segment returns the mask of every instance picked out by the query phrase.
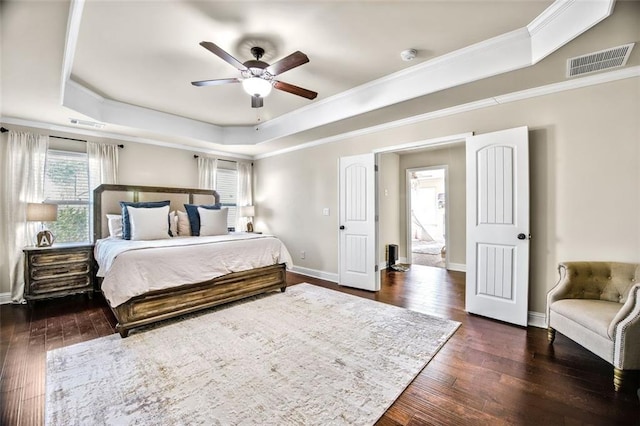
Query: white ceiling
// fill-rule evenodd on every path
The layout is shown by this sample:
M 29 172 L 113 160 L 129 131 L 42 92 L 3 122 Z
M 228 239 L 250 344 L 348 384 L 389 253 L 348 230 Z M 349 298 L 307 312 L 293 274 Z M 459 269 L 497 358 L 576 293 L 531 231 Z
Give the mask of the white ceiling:
M 193 87 L 190 81 L 239 76 L 239 72 L 230 65 L 197 44 L 204 40 L 217 44 L 242 62 L 252 58 L 248 47 L 238 46 L 243 39 L 270 40 L 277 52 L 267 51 L 266 62 L 273 62 L 297 50 L 304 52 L 310 58 L 310 62 L 282 75 L 280 79 L 318 92 L 321 100 L 415 64 L 526 25 L 549 5 L 551 1 L 515 2 L 390 2 L 370 1 L 348 2 L 327 1 L 261 2 L 138 2 L 90 1 L 85 6 L 71 76 L 105 97 L 219 125 L 254 125 L 257 119 L 268 120 L 309 104 L 311 101 L 283 92 L 273 91 L 261 109 L 250 109 L 250 99 L 238 84 L 219 87 Z M 408 48 L 420 49 L 420 56 L 409 64 L 400 60 L 400 51 Z M 485 16 L 481 23 L 473 24 L 479 16 Z
M 494 1 L 477 0 L 459 1 L 309 1 L 137 1 L 89 0 L 85 2 L 43 1 L 3 1 L 2 6 L 2 120 L 6 123 L 34 123 L 59 130 L 70 130 L 69 117 L 102 122 L 106 126 L 98 133 L 143 141 L 153 141 L 200 150 L 242 154 L 251 156 L 380 123 L 385 117 L 398 119 L 425 112 L 440 104 L 448 106 L 493 95 L 497 85 L 519 90 L 563 80 L 565 56 L 557 60 L 552 53 L 566 43 L 582 54 L 638 39 L 638 2 L 619 2 L 615 8 L 625 10 L 618 19 L 625 27 L 614 36 L 589 40 L 589 34 L 607 21 L 580 35 L 607 15 L 611 5 L 607 0 L 567 1 L 532 0 Z M 250 99 L 238 84 L 195 88 L 190 81 L 240 76 L 236 69 L 197 44 L 203 40 L 214 42 L 242 62 L 250 58 L 249 49 L 255 43 L 268 49 L 264 61 L 272 63 L 298 49 L 308 55 L 310 62 L 280 75 L 279 79 L 320 93 L 314 101 L 276 90 L 266 98 L 264 108 L 250 109 Z M 399 51 L 409 48 L 418 49 L 418 56 L 413 62 L 402 62 Z M 637 48 L 629 65 L 637 63 Z M 523 78 L 509 78 L 515 72 Z M 527 73 L 526 66 L 537 70 Z

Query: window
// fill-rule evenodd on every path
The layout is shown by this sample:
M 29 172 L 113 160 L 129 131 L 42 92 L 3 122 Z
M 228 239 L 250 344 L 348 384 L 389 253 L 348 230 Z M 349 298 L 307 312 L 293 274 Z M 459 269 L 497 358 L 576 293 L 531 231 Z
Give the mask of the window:
M 55 236 L 57 242 L 89 242 L 89 214 L 90 210 L 88 160 L 86 153 L 81 153 L 48 149 L 45 167 L 44 190 L 44 197 L 46 201 L 58 205 L 58 216 L 57 221 L 48 223 L 49 228 Z
M 237 210 L 237 200 L 238 182 L 236 164 L 222 160 L 219 160 L 216 172 L 216 191 L 219 193 L 222 206 L 228 208 L 228 227 L 230 231 L 235 231 Z

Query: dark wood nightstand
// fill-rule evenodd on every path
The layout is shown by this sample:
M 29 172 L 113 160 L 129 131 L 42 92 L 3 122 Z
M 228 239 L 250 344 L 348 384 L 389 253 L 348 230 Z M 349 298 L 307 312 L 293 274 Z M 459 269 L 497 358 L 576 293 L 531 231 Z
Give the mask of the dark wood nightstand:
M 47 247 L 25 247 L 23 251 L 25 256 L 25 279 L 24 298 L 29 301 L 58 297 L 81 293 L 85 293 L 92 297 L 94 290 L 94 270 L 93 251 L 94 245 L 90 243 L 62 243 Z

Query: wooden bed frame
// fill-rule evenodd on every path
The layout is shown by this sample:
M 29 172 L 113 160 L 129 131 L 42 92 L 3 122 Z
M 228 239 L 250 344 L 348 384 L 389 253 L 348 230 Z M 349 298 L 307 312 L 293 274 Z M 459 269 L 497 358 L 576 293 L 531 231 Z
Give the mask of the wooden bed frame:
M 284 263 L 270 266 L 229 274 L 200 283 L 179 285 L 171 288 L 151 292 L 137 296 L 112 309 L 117 321 L 116 329 L 124 339 L 131 329 L 252 296 L 275 290 L 286 291 L 286 271 Z M 94 191 L 94 241 L 109 235 L 104 219 L 106 214 L 121 214 L 119 201 L 156 201 L 169 199 L 171 203 L 171 210 L 184 210 L 183 203 L 208 204 L 219 203 L 219 196 L 216 191 L 197 189 L 104 184 L 97 187 Z M 101 278 L 96 281 L 101 284 Z

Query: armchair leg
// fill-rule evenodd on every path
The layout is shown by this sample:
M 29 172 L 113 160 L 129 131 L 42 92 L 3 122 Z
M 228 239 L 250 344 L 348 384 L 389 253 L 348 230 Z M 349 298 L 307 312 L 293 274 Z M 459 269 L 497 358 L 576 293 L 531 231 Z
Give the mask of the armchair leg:
M 554 341 L 556 336 L 556 330 L 550 327 L 548 327 L 547 331 L 547 335 L 549 344 L 553 344 Z
M 625 376 L 625 371 L 614 367 L 614 390 L 617 392 L 622 388 L 624 376 Z

